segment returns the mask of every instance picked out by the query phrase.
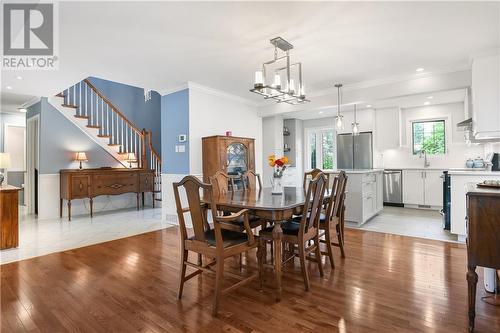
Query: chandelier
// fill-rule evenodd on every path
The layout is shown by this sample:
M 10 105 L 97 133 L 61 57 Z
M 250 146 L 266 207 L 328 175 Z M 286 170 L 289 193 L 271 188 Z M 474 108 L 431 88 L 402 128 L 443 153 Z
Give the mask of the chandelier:
M 262 64 L 262 69 L 256 71 L 255 74 L 254 88 L 249 90 L 265 97 L 263 99 L 272 99 L 279 103 L 287 103 L 292 105 L 296 105 L 308 102 L 305 95 L 305 88 L 302 79 L 302 67 L 301 62 L 291 63 L 289 52 L 294 46 L 279 36 L 270 40 L 275 49 L 274 54 L 274 59 Z M 268 84 L 266 73 L 271 70 L 274 74 L 272 84 Z M 270 70 L 270 65 L 284 63 L 283 65 Z M 278 57 L 278 49 L 285 53 Z M 282 78 L 284 78 L 285 86 L 282 86 Z M 292 77 L 294 73 L 297 75 Z M 296 82 L 298 83 L 296 87 Z

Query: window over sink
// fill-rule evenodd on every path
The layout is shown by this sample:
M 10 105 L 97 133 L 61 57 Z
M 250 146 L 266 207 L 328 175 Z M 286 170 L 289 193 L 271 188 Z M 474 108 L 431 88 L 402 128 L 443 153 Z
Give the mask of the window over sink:
M 445 120 L 422 121 L 416 121 L 412 122 L 412 147 L 413 155 L 417 155 L 424 151 L 429 155 L 441 155 L 445 154 L 446 146 Z

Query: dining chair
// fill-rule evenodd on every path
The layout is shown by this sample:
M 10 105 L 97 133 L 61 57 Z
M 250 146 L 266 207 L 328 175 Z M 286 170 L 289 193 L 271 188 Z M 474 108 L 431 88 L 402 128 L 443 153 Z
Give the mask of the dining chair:
M 314 252 L 321 278 L 324 274 L 321 259 L 321 254 L 319 244 L 319 222 L 325 190 L 326 182 L 326 176 L 322 173 L 318 173 L 313 180 L 309 182 L 304 207 L 304 211 L 308 211 L 311 213 L 302 215 L 300 223 L 294 223 L 291 219 L 280 224 L 283 232 L 282 240 L 293 248 L 298 247 L 298 253 L 290 251 L 291 256 L 285 259 L 283 264 L 297 256 L 299 257 L 306 292 L 310 287 L 308 273 L 306 267 L 306 257 L 310 254 Z M 262 230 L 260 233 L 261 250 L 265 248 L 265 243 L 273 240 L 273 226 Z M 262 258 L 259 260 L 263 263 L 265 260 L 265 252 L 261 251 Z M 309 240 L 313 242 L 309 246 Z M 263 278 L 261 273 L 261 284 Z
M 212 186 L 215 199 L 216 198 L 222 195 L 226 195 L 230 193 L 228 183 L 233 183 L 232 188 L 234 188 L 234 179 L 223 172 L 218 170 L 214 176 L 210 177 L 210 183 Z M 255 216 L 250 215 L 249 217 L 250 225 L 252 229 L 256 228 L 262 225 L 261 219 Z M 232 222 L 240 227 L 241 231 L 244 231 L 244 222 L 243 218 L 239 218 Z M 217 213 L 218 215 L 227 216 L 232 213 L 226 211 L 222 211 Z
M 304 173 L 303 183 L 303 187 L 306 192 L 307 189 L 308 181 L 309 181 L 315 178 L 319 173 L 323 172 L 321 169 L 315 168 L 312 170 Z M 328 173 L 324 173 L 327 179 L 326 186 L 326 190 L 330 189 L 329 188 L 330 178 L 330 174 Z
M 212 315 L 217 316 L 221 295 L 228 293 L 234 289 L 250 282 L 257 277 L 257 273 L 245 277 L 229 272 L 224 272 L 224 259 L 231 257 L 256 248 L 258 252 L 257 259 L 261 258 L 258 238 L 254 235 L 249 225 L 248 210 L 244 209 L 229 216 L 217 216 L 217 204 L 213 194 L 213 185 L 203 183 L 194 176 L 186 176 L 179 182 L 173 183 L 174 192 L 180 228 L 181 244 L 181 256 L 180 277 L 177 298 L 181 299 L 185 282 L 203 272 L 215 273 L 216 277 L 215 286 L 215 292 L 212 311 Z M 189 261 L 189 251 L 211 258 L 211 262 L 204 264 L 200 263 L 196 264 Z M 213 228 L 208 224 L 208 208 L 201 203 L 200 190 L 202 190 L 209 199 L 213 223 Z M 194 235 L 188 237 L 184 214 L 190 214 Z M 223 288 L 223 279 L 225 274 L 240 281 L 224 289 Z M 182 207 L 179 188 L 184 188 L 187 199 L 188 207 Z M 242 219 L 246 233 L 241 232 L 239 227 L 231 223 L 238 219 Z M 187 266 L 195 268 L 194 272 L 186 275 Z M 262 271 L 262 265 L 259 261 L 259 275 Z M 215 271 L 211 267 L 215 265 Z
M 262 184 L 260 174 L 255 173 L 253 170 L 249 170 L 247 171 L 241 175 L 241 180 L 245 189 L 252 190 L 257 190 L 257 184 L 259 190 L 262 189 Z
M 345 258 L 344 245 L 343 224 L 345 192 L 347 181 L 347 177 L 344 171 L 341 171 L 334 179 L 331 196 L 328 201 L 325 213 L 321 215 L 320 219 L 319 228 L 322 232 L 320 234 L 320 242 L 325 244 L 327 251 L 323 252 L 320 253 L 329 257 L 329 261 L 332 269 L 335 267 L 334 262 L 332 245 L 340 247 L 342 258 Z M 331 231 L 332 226 L 335 226 L 337 238 L 337 242 L 332 242 Z M 325 239 L 322 239 L 323 235 Z

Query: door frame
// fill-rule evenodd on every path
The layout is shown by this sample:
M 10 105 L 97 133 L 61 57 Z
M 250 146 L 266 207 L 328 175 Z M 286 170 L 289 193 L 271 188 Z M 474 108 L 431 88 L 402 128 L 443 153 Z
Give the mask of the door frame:
M 27 173 L 25 181 L 25 202 L 28 214 L 35 214 L 35 198 L 40 197 L 38 192 L 36 197 L 34 191 L 35 180 L 34 173 L 35 169 L 39 169 L 40 136 L 40 114 L 26 119 L 26 171 Z
M 313 132 L 322 134 L 321 133 L 329 131 L 333 132 L 334 147 L 333 158 L 334 167 L 337 163 L 336 156 L 336 151 L 337 147 L 336 132 L 334 126 L 319 126 L 317 127 L 308 127 L 304 129 L 304 150 L 305 154 L 303 162 L 304 166 L 304 170 L 312 170 L 311 166 L 310 161 L 311 150 L 309 144 L 309 134 L 313 133 Z M 323 164 L 322 155 L 322 143 L 321 138 L 316 137 L 316 168 L 321 169 Z

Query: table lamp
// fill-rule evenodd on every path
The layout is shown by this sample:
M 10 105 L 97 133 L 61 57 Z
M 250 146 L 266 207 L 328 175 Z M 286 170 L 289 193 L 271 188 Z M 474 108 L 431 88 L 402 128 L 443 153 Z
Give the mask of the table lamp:
M 79 163 L 79 169 L 82 169 L 82 162 L 87 161 L 88 161 L 87 157 L 85 152 L 77 152 L 76 155 L 75 161 L 78 161 Z
M 129 162 L 129 167 L 132 168 L 132 163 L 138 162 L 137 161 L 136 157 L 135 154 L 136 153 L 130 152 L 128 154 L 127 152 L 126 158 L 125 160 Z
M 10 154 L 8 153 L 0 153 L 0 169 L 7 169 L 11 167 L 11 163 Z M 5 178 L 3 172 L 0 172 L 0 184 L 1 186 Z

